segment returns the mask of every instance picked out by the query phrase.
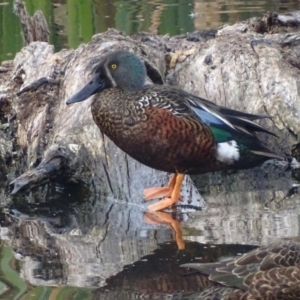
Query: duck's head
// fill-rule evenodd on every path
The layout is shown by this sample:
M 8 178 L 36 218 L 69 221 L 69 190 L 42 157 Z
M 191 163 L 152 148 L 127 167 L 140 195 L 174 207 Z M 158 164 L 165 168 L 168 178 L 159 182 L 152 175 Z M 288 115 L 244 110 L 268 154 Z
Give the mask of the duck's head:
M 134 54 L 127 51 L 119 50 L 110 53 L 101 58 L 101 60 L 96 67 L 92 78 L 83 88 L 67 100 L 66 104 L 82 101 L 87 99 L 95 93 L 99 93 L 105 89 L 115 87 L 125 90 L 134 91 L 138 91 L 144 86 L 146 75 L 146 69 L 143 61 Z

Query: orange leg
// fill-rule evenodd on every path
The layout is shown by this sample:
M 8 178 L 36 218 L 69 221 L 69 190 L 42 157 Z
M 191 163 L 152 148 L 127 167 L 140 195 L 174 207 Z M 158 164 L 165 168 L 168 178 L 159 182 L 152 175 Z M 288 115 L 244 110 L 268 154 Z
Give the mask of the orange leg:
M 162 200 L 156 203 L 150 205 L 146 208 L 150 211 L 157 211 L 162 210 L 172 205 L 180 200 L 180 193 L 182 182 L 184 178 L 184 174 L 175 174 L 171 180 L 171 182 L 174 178 L 175 176 L 175 184 L 170 197 L 165 198 Z
M 145 201 L 146 200 L 150 200 L 158 198 L 166 197 L 170 197 L 174 188 L 176 182 L 176 178 L 177 174 L 174 174 L 169 182 L 167 186 L 163 187 L 153 187 L 145 189 L 144 189 L 143 193 Z
M 173 218 L 170 214 L 163 212 L 146 212 L 144 216 L 144 221 L 148 223 L 159 224 L 166 224 L 170 226 L 173 230 L 174 232 L 174 236 L 179 250 L 185 249 L 185 244 L 182 235 L 182 230 L 179 221 Z

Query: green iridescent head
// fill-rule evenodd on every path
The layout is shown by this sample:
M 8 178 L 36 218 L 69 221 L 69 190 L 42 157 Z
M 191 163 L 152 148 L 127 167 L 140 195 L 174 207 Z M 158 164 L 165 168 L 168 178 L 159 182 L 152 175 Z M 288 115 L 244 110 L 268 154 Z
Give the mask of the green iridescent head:
M 134 53 L 122 50 L 118 50 L 110 53 L 102 57 L 95 69 L 93 77 L 82 89 L 65 102 L 68 104 L 85 100 L 94 94 L 99 93 L 105 89 L 110 88 L 117 87 L 124 90 L 135 91 L 141 90 L 144 85 L 146 76 L 146 69 L 142 60 L 137 57 Z

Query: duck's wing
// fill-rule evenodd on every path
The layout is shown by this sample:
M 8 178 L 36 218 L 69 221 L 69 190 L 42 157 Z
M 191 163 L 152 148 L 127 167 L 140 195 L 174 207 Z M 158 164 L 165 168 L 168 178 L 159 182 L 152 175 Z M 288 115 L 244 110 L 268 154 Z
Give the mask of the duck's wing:
M 191 263 L 182 265 L 182 267 L 194 268 L 202 273 L 209 275 L 209 279 L 220 283 L 227 286 L 240 288 L 244 290 L 248 290 L 250 285 L 255 283 L 256 280 L 267 283 L 265 285 L 274 285 L 274 289 L 281 284 L 280 279 L 285 280 L 293 284 L 300 284 L 300 243 L 292 241 L 283 241 L 266 246 L 263 246 L 253 250 L 239 257 L 234 258 L 221 262 L 204 264 L 198 263 Z
M 259 115 L 251 114 L 227 108 L 223 106 L 219 106 L 203 98 L 188 94 L 186 100 L 192 108 L 200 118 L 206 120 L 207 123 L 215 124 L 220 126 L 226 129 L 226 125 L 239 131 L 243 131 L 245 134 L 252 135 L 256 132 L 262 132 L 276 136 L 275 134 L 267 130 L 261 126 L 253 122 L 254 120 L 265 119 L 271 119 L 271 116 L 263 115 Z M 218 122 L 215 121 L 218 120 Z
M 168 110 L 176 117 L 192 119 L 205 125 L 210 129 L 214 136 L 216 143 L 224 143 L 234 141 L 238 144 L 243 156 L 246 157 L 253 155 L 265 156 L 271 158 L 282 159 L 282 157 L 274 153 L 264 146 L 256 136 L 256 132 L 263 132 L 272 135 L 276 135 L 261 126 L 253 122 L 253 120 L 260 119 L 270 118 L 270 116 L 256 115 L 245 113 L 219 106 L 205 99 L 193 95 L 177 88 L 162 86 L 152 86 L 149 90 L 152 105 Z
M 275 134 L 267 130 L 261 126 L 253 122 L 254 120 L 270 118 L 270 116 L 264 115 L 258 115 L 242 112 L 221 106 L 219 106 L 205 99 L 191 94 L 177 88 L 166 86 L 153 86 L 147 90 L 151 95 L 151 97 L 155 106 L 171 111 L 175 116 L 189 118 L 193 117 L 197 119 L 208 126 L 219 128 L 224 130 L 242 132 L 248 135 L 253 135 L 257 132 L 262 132 L 276 136 Z

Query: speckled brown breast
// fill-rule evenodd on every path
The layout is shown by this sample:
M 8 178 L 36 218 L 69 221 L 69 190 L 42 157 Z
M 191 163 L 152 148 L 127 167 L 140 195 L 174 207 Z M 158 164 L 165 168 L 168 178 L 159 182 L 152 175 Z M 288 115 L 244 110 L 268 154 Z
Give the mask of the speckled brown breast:
M 103 133 L 107 135 L 116 145 L 132 157 L 142 163 L 150 167 L 167 172 L 192 173 L 203 173 L 208 172 L 215 168 L 218 169 L 215 157 L 216 153 L 216 145 L 211 131 L 205 126 L 191 118 L 182 118 L 174 116 L 170 111 L 161 108 L 148 106 L 142 107 L 140 102 L 129 99 L 126 101 L 116 99 L 124 99 L 124 95 L 122 91 L 117 89 L 111 89 L 103 92 L 95 99 L 92 105 L 92 112 L 95 122 Z M 141 96 L 137 91 L 136 97 L 138 100 Z

